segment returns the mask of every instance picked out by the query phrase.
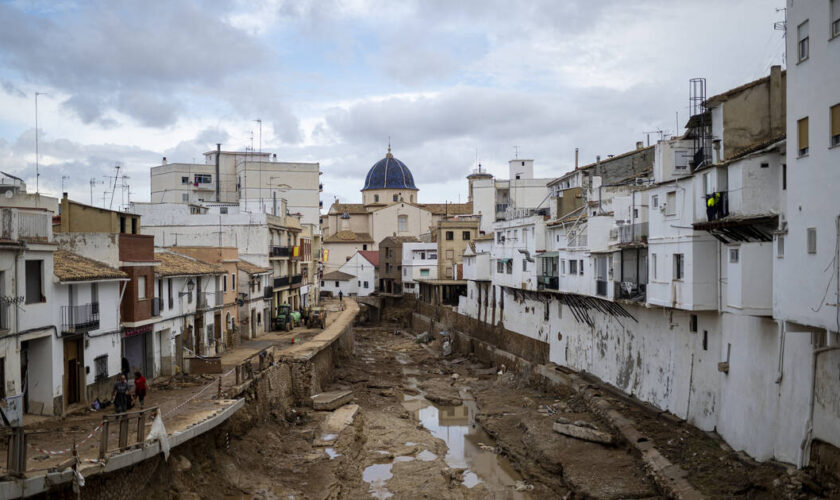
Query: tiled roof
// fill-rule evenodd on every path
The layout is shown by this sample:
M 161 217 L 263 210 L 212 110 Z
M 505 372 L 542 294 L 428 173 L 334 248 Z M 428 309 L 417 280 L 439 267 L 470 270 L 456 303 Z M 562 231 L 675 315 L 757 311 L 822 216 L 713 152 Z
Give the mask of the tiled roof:
M 121 270 L 111 267 L 104 263 L 84 257 L 74 253 L 64 250 L 59 250 L 54 253 L 54 275 L 62 282 L 99 280 L 128 278 L 128 275 Z
M 704 104 L 707 107 L 711 107 L 720 102 L 725 102 L 730 97 L 750 88 L 766 82 L 770 80 L 770 75 L 766 76 L 731 89 L 711 97 L 706 100 Z M 781 71 L 781 75 L 785 77 L 786 70 Z
M 244 260 L 240 259 L 238 264 L 238 268 L 244 271 L 249 274 L 258 274 L 271 272 L 272 270 L 271 268 L 261 267 Z
M 373 239 L 369 233 L 358 233 L 346 230 L 344 231 L 340 231 L 324 239 L 324 243 L 351 243 L 356 242 L 373 243 Z
M 374 250 L 360 250 L 359 253 L 374 266 L 378 266 L 379 262 L 379 252 Z
M 364 214 L 368 213 L 367 207 L 363 204 L 335 203 L 334 202 L 329 211 L 330 214 L 342 214 L 346 212 L 349 214 Z
M 327 273 L 322 276 L 322 280 L 329 281 L 345 281 L 356 278 L 355 276 L 339 271 L 332 271 L 334 272 Z
M 435 215 L 467 215 L 473 213 L 473 202 L 468 202 L 466 203 L 441 203 L 421 204 L 417 205 L 427 210 Z
M 387 241 L 393 243 L 419 242 L 421 241 L 417 237 L 413 236 L 390 236 L 383 238 L 380 244 Z
M 413 178 L 412 174 L 406 165 L 392 155 L 389 148 L 387 156 L 373 165 L 366 176 L 365 184 L 362 190 L 383 189 L 400 189 L 417 190 Z
M 221 272 L 220 267 L 179 253 L 171 252 L 155 252 L 155 259 L 161 262 L 160 266 L 156 268 L 155 273 L 162 277 L 175 276 L 216 274 Z

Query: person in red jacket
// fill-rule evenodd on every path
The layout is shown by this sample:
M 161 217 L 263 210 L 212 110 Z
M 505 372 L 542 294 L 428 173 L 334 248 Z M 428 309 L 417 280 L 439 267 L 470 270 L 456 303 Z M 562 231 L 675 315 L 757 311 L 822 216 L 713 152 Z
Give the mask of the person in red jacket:
M 144 406 L 144 401 L 147 391 L 146 379 L 139 371 L 135 371 L 134 386 L 135 397 L 139 403 L 142 410 Z

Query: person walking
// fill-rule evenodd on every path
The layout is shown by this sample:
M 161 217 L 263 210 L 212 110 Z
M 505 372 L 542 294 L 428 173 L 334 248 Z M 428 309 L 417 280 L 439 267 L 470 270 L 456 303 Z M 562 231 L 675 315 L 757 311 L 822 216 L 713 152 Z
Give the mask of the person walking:
M 340 290 L 339 293 L 339 299 L 341 305 L 343 302 L 343 291 Z
M 129 403 L 129 385 L 126 381 L 126 376 L 121 373 L 118 380 L 115 384 L 113 389 L 112 398 L 115 408 L 115 413 L 123 413 L 127 410 Z
M 144 402 L 147 391 L 147 386 L 145 377 L 137 370 L 134 375 L 134 392 L 141 409 L 145 408 L 144 407 Z

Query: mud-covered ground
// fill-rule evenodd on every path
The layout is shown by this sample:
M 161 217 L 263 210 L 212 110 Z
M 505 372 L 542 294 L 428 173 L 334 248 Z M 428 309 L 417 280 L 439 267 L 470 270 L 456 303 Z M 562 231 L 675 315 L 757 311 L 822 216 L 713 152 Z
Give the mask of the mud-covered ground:
M 328 390 L 353 389 L 354 401 L 333 413 L 301 409 L 280 415 L 240 436 L 220 435 L 210 450 L 196 447 L 175 450 L 169 466 L 167 486 L 149 489 L 147 497 L 210 498 L 429 498 L 439 499 L 658 498 L 661 493 L 643 469 L 641 460 L 625 442 L 606 445 L 560 435 L 552 429 L 558 418 L 592 429 L 612 433 L 608 426 L 593 414 L 576 394 L 565 390 L 540 391 L 500 366 L 486 366 L 458 354 L 442 358 L 439 343 L 422 344 L 393 324 L 370 328 L 355 327 L 355 356 L 336 369 L 334 382 Z M 665 421 L 617 398 L 614 404 L 637 421 L 640 430 L 663 442 L 663 454 L 690 471 L 691 483 L 705 495 L 721 498 L 813 497 L 805 485 L 790 489 L 791 477 L 782 467 L 752 463 L 718 445 L 713 438 L 676 422 Z

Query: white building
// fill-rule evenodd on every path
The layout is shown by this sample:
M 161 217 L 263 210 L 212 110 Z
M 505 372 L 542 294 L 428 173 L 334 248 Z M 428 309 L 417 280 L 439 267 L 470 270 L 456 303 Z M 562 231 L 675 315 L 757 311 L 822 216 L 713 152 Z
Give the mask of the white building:
M 240 289 L 240 296 L 242 303 L 239 307 L 239 320 L 242 330 L 243 338 L 252 339 L 265 333 L 270 330 L 270 321 L 271 301 L 273 294 L 273 290 L 271 286 L 272 268 L 261 267 L 241 259 L 238 266 Z
M 321 278 L 321 290 L 328 292 L 335 296 L 341 291 L 344 296 L 368 296 L 376 290 L 378 257 L 378 251 L 356 251 L 338 270 L 324 274 Z
M 155 304 L 154 311 L 160 319 L 155 323 L 152 337 L 153 342 L 155 372 L 165 376 L 176 374 L 177 370 L 184 371 L 184 347 L 194 353 L 197 345 L 207 345 L 209 339 L 205 337 L 197 340 L 196 335 L 200 329 L 199 337 L 204 334 L 201 324 L 213 324 L 213 314 L 206 311 L 221 301 L 221 294 L 215 294 L 218 278 L 222 273 L 221 269 L 192 257 L 164 249 L 155 251 L 155 260 L 161 263 L 155 270 Z M 211 292 L 206 294 L 200 291 Z
M 418 279 L 432 280 L 437 279 L 438 257 L 437 253 L 438 249 L 437 243 L 433 242 L 404 242 L 402 245 L 402 285 L 403 293 L 408 293 L 416 296 L 420 293 L 417 284 Z
M 495 234 L 495 244 L 492 249 L 491 265 L 493 272 L 493 284 L 497 286 L 504 286 L 532 290 L 537 290 L 537 256 L 546 251 L 546 231 L 544 214 L 549 210 L 545 209 L 541 213 L 532 211 L 533 215 L 511 218 L 507 220 L 499 220 L 493 224 L 493 234 Z
M 120 307 L 121 291 L 128 279 L 127 274 L 112 266 L 65 250 L 57 250 L 54 255 L 54 273 L 55 279 L 53 299 L 54 320 L 60 336 L 58 349 L 63 351 L 62 376 L 62 391 L 65 408 L 75 404 L 90 402 L 96 399 L 110 399 L 114 383 L 121 370 L 121 342 Z
M 534 159 L 514 159 L 509 161 L 509 179 L 495 179 L 480 166 L 467 177 L 469 184 L 469 201 L 472 202 L 473 214 L 481 215 L 480 231 L 488 233 L 493 231 L 493 223 L 498 220 L 521 216 L 517 211 L 548 207 L 548 197 L 549 191 L 547 187 L 552 178 L 534 178 Z
M 169 163 L 164 156 L 161 166 L 151 167 L 151 203 L 181 203 L 188 204 L 223 203 L 242 204 L 248 211 L 262 213 L 275 213 L 281 199 L 286 201 L 290 212 L 300 214 L 304 223 L 318 224 L 320 211 L 320 193 L 321 189 L 319 163 L 279 162 L 270 153 L 222 151 L 218 149 L 204 153 L 205 159 L 204 164 Z

